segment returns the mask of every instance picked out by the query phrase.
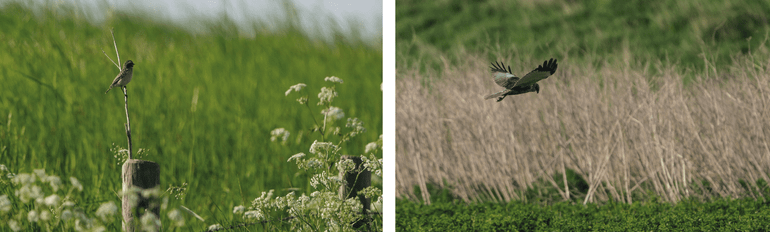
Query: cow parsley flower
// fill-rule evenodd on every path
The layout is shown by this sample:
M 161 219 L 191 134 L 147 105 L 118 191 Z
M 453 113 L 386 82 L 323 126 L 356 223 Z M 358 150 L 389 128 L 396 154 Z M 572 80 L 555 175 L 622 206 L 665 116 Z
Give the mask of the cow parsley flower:
M 330 76 L 332 77 L 327 77 L 323 80 L 330 82 L 343 83 L 343 80 L 335 76 Z
M 213 224 L 215 225 L 211 225 L 208 227 L 208 231 L 214 231 L 223 229 L 223 227 L 219 224 Z
M 70 177 L 70 181 L 73 187 L 77 189 L 82 192 L 83 191 L 83 187 L 81 183 L 74 177 Z
M 318 95 L 319 101 L 317 105 L 324 105 L 324 104 L 332 102 L 334 98 L 338 95 L 336 91 L 332 88 L 324 87 L 322 87 L 321 91 Z
M 7 195 L 1 195 L 0 198 L 0 211 L 7 212 L 11 210 L 12 203 L 11 202 Z
M 280 137 L 282 138 L 282 141 L 285 141 L 289 138 L 290 134 L 291 133 L 283 128 L 278 128 L 271 131 L 271 136 L 270 140 L 274 142 Z
M 241 205 L 240 205 L 233 207 L 233 214 L 243 214 L 245 210 L 245 207 Z
M 302 83 L 300 83 L 295 85 L 294 85 L 289 88 L 285 93 L 285 96 L 287 96 L 293 91 L 298 92 L 304 88 L 305 86 L 306 88 L 306 84 Z
M 183 217 L 180 211 L 176 209 L 174 209 L 168 213 L 168 218 L 172 221 L 173 221 L 175 226 L 177 227 L 181 227 L 184 226 L 185 222 Z
M 29 222 L 37 222 L 39 218 L 37 212 L 34 210 L 32 210 L 28 212 L 27 218 Z
M 321 114 L 325 115 L 328 118 L 338 120 L 344 117 L 345 115 L 342 109 L 338 108 L 339 107 L 330 106 L 330 107 L 321 111 Z
M 375 142 L 371 142 L 367 144 L 365 148 L 365 153 L 373 152 L 374 151 L 379 148 L 379 145 Z
M 111 201 L 109 202 L 102 203 L 96 212 L 96 216 L 100 218 L 102 221 L 107 222 L 111 222 L 114 217 L 114 215 L 118 212 L 118 208 L 114 202 Z
M 53 194 L 44 199 L 45 205 L 50 206 L 48 207 L 53 207 L 58 206 L 60 199 L 59 195 Z

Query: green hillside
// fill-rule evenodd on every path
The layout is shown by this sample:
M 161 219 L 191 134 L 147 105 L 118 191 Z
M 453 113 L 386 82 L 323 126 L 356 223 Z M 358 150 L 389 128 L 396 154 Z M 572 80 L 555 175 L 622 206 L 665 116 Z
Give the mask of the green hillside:
M 593 61 L 615 59 L 627 48 L 635 60 L 665 60 L 677 63 L 682 67 L 704 68 L 704 55 L 719 65 L 730 63 L 730 57 L 738 53 L 745 54 L 766 40 L 770 23 L 768 16 L 770 1 L 684 1 L 662 0 L 649 1 L 601 0 L 578 1 L 564 0 L 538 1 L 462 1 L 458 0 L 432 1 L 398 0 L 396 12 L 397 63 L 400 69 L 415 66 L 422 68 L 439 69 L 441 62 L 440 56 L 446 56 L 453 64 L 464 58 L 457 54 L 466 51 L 489 53 L 490 59 L 515 53 L 529 54 L 535 61 L 552 57 L 569 57 L 576 62 L 582 60 Z

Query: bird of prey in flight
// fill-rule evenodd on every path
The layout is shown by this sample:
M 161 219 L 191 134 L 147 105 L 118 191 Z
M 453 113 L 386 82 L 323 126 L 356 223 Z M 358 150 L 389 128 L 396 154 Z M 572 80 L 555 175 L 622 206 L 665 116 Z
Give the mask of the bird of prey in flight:
M 537 68 L 520 78 L 511 73 L 510 65 L 506 71 L 504 64 L 495 62 L 491 68 L 492 72 L 494 72 L 495 79 L 495 83 L 505 88 L 505 90 L 485 96 L 484 100 L 498 97 L 497 102 L 502 101 L 506 96 L 526 93 L 531 92 L 535 92 L 539 93 L 539 86 L 536 82 L 545 79 L 554 73 L 557 68 L 557 60 L 551 58 L 551 59 L 538 66 Z

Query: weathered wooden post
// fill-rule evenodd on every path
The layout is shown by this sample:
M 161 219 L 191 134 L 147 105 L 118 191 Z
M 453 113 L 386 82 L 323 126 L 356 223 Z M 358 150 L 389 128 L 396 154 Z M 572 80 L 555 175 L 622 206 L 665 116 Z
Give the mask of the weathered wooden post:
M 156 218 L 160 221 L 160 202 L 157 194 L 143 194 L 142 191 L 151 191 L 155 188 L 159 188 L 160 183 L 160 168 L 159 164 L 149 161 L 134 159 L 130 159 L 125 162 L 122 168 L 122 187 L 123 191 L 122 202 L 123 230 L 128 232 L 141 231 L 140 222 L 141 217 L 148 213 L 153 213 Z M 160 231 L 160 224 L 155 225 L 156 231 Z M 161 190 L 155 189 L 156 192 Z
M 133 159 L 132 153 L 133 149 L 130 130 L 130 117 L 129 119 L 127 88 L 123 87 L 125 99 L 125 108 L 127 119 L 125 127 L 128 140 L 128 147 L 129 157 L 122 167 L 122 188 L 123 192 L 122 201 L 123 230 L 128 232 L 141 231 L 140 220 L 146 213 L 153 213 L 158 223 L 154 225 L 155 231 L 160 231 L 160 206 L 157 192 L 153 194 L 153 190 L 159 191 L 160 181 L 160 166 L 156 162 Z
M 341 159 L 351 159 L 355 164 L 355 168 L 352 170 L 345 173 L 340 173 L 340 178 L 344 178 L 348 184 L 340 186 L 339 192 L 340 198 L 344 199 L 348 198 L 357 197 L 363 206 L 362 211 L 362 215 L 366 216 L 370 208 L 370 199 L 367 199 L 363 194 L 359 194 L 360 191 L 371 185 L 371 172 L 364 168 L 362 160 L 359 156 L 352 156 L 346 155 L 341 157 Z M 359 228 L 368 222 L 367 218 L 358 221 L 354 224 L 354 228 Z

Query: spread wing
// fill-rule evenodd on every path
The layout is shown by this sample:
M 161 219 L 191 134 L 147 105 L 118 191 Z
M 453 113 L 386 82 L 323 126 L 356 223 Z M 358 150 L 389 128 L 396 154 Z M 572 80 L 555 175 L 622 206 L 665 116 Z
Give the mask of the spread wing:
M 540 65 L 535 69 L 522 77 L 514 86 L 526 86 L 531 85 L 541 80 L 545 79 L 551 75 L 556 72 L 557 66 L 557 60 L 552 58 L 550 60 L 546 61 L 541 65 Z
M 507 71 L 502 63 L 494 62 L 496 63 L 492 63 L 491 71 L 494 72 L 495 78 L 495 83 L 507 89 L 513 88 L 520 79 L 513 74 L 512 75 L 511 70 L 509 65 Z
M 507 91 L 511 91 L 509 90 L 505 90 L 501 91 L 491 94 L 484 96 L 484 100 L 485 100 L 493 98 L 499 97 L 506 93 Z

